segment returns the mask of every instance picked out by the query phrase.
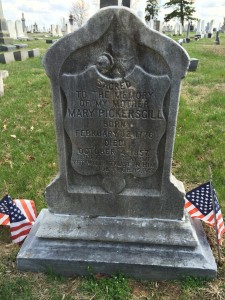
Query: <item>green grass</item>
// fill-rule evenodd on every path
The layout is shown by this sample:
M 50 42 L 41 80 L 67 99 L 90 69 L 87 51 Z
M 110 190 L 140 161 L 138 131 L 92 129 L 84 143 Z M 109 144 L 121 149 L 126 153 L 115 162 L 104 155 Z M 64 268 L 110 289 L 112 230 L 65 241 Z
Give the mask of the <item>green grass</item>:
M 5 81 L 5 96 L 0 99 L 1 103 L 0 128 L 1 132 L 0 165 L 0 171 L 1 185 L 0 190 L 2 195 L 8 191 L 13 198 L 21 197 L 35 200 L 38 210 L 46 206 L 43 195 L 44 189 L 44 185 L 46 186 L 57 172 L 57 160 L 55 136 L 53 121 L 53 112 L 49 82 L 42 65 L 41 58 L 34 58 L 21 62 L 17 62 L 6 65 L 1 65 L 0 68 L 9 70 L 9 76 Z M 39 41 L 40 47 L 44 51 L 47 47 L 44 41 Z M 37 41 L 30 43 L 30 47 L 37 46 Z
M 225 212 L 224 206 L 225 184 L 225 158 L 224 154 L 225 144 L 225 103 L 224 99 L 225 83 L 225 59 L 224 35 L 221 35 L 221 45 L 214 46 L 214 39 L 203 39 L 197 42 L 193 42 L 189 44 L 183 44 L 191 57 L 195 57 L 199 59 L 199 63 L 197 71 L 192 73 L 188 73 L 183 83 L 179 112 L 175 144 L 174 157 L 175 161 L 179 161 L 179 167 L 174 170 L 177 177 L 189 186 L 194 186 L 209 180 L 209 175 L 208 166 L 211 166 L 213 174 L 213 179 L 224 214 Z
M 89 295 L 90 297 L 94 294 L 95 295 L 94 299 L 103 300 L 111 300 L 109 299 L 118 300 L 127 300 L 131 299 L 131 290 L 128 284 L 128 280 L 125 278 L 120 274 L 109 277 L 104 277 L 104 276 L 100 279 L 98 280 L 93 276 L 88 277 L 84 278 L 82 282 L 80 287 L 80 291 L 84 293 L 85 295 Z
M 33 58 L 23 62 L 15 62 L 8 65 L 0 65 L 0 68 L 8 70 L 10 75 L 5 81 L 5 96 L 0 99 L 1 106 L 0 113 L 0 191 L 2 198 L 8 191 L 13 198 L 26 198 L 34 200 L 38 211 L 47 206 L 43 195 L 46 187 L 56 175 L 58 171 L 54 121 L 50 88 L 50 84 L 42 65 L 41 58 Z M 214 184 L 221 204 L 223 214 L 225 214 L 225 88 L 225 35 L 220 34 L 221 46 L 214 46 L 214 39 L 203 39 L 197 42 L 193 41 L 189 44 L 183 44 L 190 56 L 200 59 L 197 72 L 189 73 L 183 81 L 173 160 L 173 172 L 179 180 L 184 182 L 186 191 L 209 179 L 208 166 L 212 166 Z M 17 272 L 15 265 L 15 259 L 19 247 L 10 243 L 9 233 L 7 229 L 0 228 L 0 299 L 6 300 L 17 299 L 55 299 L 84 299 L 131 299 L 135 300 L 164 299 L 225 299 L 225 273 L 224 262 L 219 268 L 218 278 L 212 282 L 191 278 L 174 282 L 160 282 L 138 281 L 125 278 L 120 274 L 111 278 L 105 277 L 71 278 L 67 279 L 50 274 L 36 274 Z M 49 46 L 45 40 L 27 42 L 30 48 L 40 48 L 42 56 Z M 222 251 L 225 256 L 225 246 Z

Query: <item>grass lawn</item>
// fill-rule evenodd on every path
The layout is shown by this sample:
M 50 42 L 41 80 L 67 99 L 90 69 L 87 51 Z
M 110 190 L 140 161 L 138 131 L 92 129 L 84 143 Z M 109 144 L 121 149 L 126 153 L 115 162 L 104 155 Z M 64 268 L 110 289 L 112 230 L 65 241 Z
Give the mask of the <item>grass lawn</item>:
M 15 62 L 8 65 L 0 65 L 0 69 L 8 69 L 10 76 L 4 81 L 5 87 L 5 96 L 0 99 L 1 106 L 0 113 L 0 191 L 1 199 L 7 192 L 14 198 L 25 198 L 35 200 L 38 212 L 47 205 L 44 199 L 44 192 L 46 187 L 56 175 L 58 171 L 54 121 L 49 80 L 45 74 L 40 58 L 34 58 L 21 62 Z M 214 46 L 214 39 L 204 39 L 183 45 L 191 57 L 200 59 L 197 72 L 189 73 L 183 81 L 173 160 L 173 173 L 179 180 L 183 181 L 187 191 L 200 184 L 209 180 L 208 165 L 212 168 L 214 182 L 223 213 L 225 215 L 225 71 L 225 34 L 220 34 L 221 45 Z M 110 299 L 138 299 L 142 300 L 157 299 L 225 299 L 225 261 L 219 266 L 218 277 L 215 281 L 206 281 L 195 278 L 186 278 L 185 280 L 161 282 L 137 281 L 118 275 L 111 278 L 98 276 L 90 276 L 90 278 L 72 278 L 68 279 L 50 274 L 43 274 L 21 273 L 16 270 L 15 261 L 19 246 L 11 244 L 8 229 L 0 227 L 0 299 L 4 300 L 61 299 Z M 30 48 L 40 48 L 42 56 L 49 46 L 44 40 L 27 42 Z M 215 241 L 212 230 L 207 228 L 207 233 L 216 257 Z M 221 250 L 225 256 L 225 245 Z

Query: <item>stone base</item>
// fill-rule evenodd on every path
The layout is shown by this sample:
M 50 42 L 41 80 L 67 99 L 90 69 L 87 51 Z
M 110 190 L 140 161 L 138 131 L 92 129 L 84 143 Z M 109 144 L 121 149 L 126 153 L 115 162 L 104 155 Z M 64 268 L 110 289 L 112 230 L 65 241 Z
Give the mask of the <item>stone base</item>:
M 13 52 L 4 52 L 6 53 L 1 53 L 0 56 L 0 63 L 9 64 L 7 63 L 13 62 L 15 61 Z
M 28 44 L 15 44 L 16 48 L 18 49 L 27 48 L 28 46 Z
M 33 57 L 39 57 L 40 55 L 40 49 L 39 48 L 35 48 L 37 49 L 28 50 L 28 55 L 30 58 Z
M 120 272 L 127 276 L 138 279 L 157 280 L 177 279 L 183 276 L 195 276 L 212 278 L 216 278 L 217 267 L 203 230 L 200 221 L 196 220 L 191 223 L 188 217 L 183 221 L 136 219 L 97 218 L 88 223 L 87 218 L 78 218 L 76 223 L 76 217 L 72 216 L 73 221 L 68 223 L 60 220 L 64 216 L 53 215 L 45 208 L 40 214 L 35 224 L 23 245 L 17 257 L 17 268 L 22 271 L 45 272 L 49 271 L 66 276 L 81 275 L 90 275 L 90 270 L 94 273 L 103 273 L 112 274 Z M 55 229 L 50 227 L 49 230 L 44 227 L 51 223 L 55 216 Z M 89 230 L 94 226 L 96 230 L 99 225 L 102 226 L 93 238 L 94 229 L 88 234 Z M 114 220 L 115 226 L 106 226 L 107 219 L 109 219 L 109 225 Z M 60 235 L 64 232 L 68 234 L 64 238 Z M 123 228 L 125 224 L 133 229 Z M 69 215 L 64 217 L 69 220 Z M 71 225 L 75 226 L 72 231 Z M 139 239 L 135 241 L 139 234 Z M 48 231 L 44 233 L 45 228 Z M 155 233 L 151 234 L 151 230 Z M 84 232 L 78 234 L 79 231 Z
M 12 51 L 16 50 L 16 46 L 14 45 L 1 45 L 0 47 L 0 51 L 8 51 L 6 52 L 11 51 Z
M 190 60 L 190 64 L 188 70 L 190 72 L 195 72 L 197 69 L 199 60 L 195 58 L 191 58 Z
M 28 53 L 28 51 L 18 51 L 14 52 L 14 57 L 16 61 L 23 61 L 29 58 Z
M 12 38 L 8 37 L 0 37 L 0 44 L 13 44 L 14 42 L 14 40 Z
M 5 18 L 0 17 L 0 44 L 13 44 L 13 40 L 14 41 L 9 35 L 9 33 L 7 23 Z

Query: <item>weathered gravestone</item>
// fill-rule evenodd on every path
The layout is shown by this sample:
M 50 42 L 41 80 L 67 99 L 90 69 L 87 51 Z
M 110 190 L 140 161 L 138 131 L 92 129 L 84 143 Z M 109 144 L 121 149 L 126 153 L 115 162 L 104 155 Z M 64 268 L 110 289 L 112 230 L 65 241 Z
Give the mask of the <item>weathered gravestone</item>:
M 62 275 L 89 274 L 90 267 L 93 273 L 110 273 L 121 272 L 129 276 L 146 279 L 167 279 L 178 278 L 183 275 L 210 277 L 216 277 L 216 265 L 199 221 L 191 222 L 184 212 L 184 186 L 170 174 L 181 79 L 185 76 L 189 63 L 188 55 L 176 42 L 148 28 L 128 8 L 103 8 L 87 22 L 85 26 L 56 42 L 48 51 L 44 59 L 44 64 L 52 86 L 59 161 L 59 174 L 46 190 L 46 199 L 50 208 L 43 210 L 18 255 L 17 262 L 19 270 L 34 271 L 52 271 Z
M 0 56 L 0 63 L 9 64 L 7 63 L 13 62 L 15 61 L 14 54 L 13 52 L 8 52 L 4 53 L 1 53 Z
M 29 57 L 28 52 L 29 51 L 24 51 L 25 50 L 21 51 L 16 51 L 13 53 L 14 55 L 15 60 L 18 61 L 23 61 L 27 59 Z
M 220 45 L 219 31 L 216 32 L 216 37 L 214 43 L 216 45 Z
M 7 24 L 9 33 L 9 36 L 13 39 L 17 39 L 17 34 L 15 26 L 15 22 L 11 21 L 12 20 L 7 20 Z
M 0 97 L 4 96 L 4 86 L 2 74 L 0 71 Z
M 132 1 L 128 0 L 122 0 L 122 5 L 126 7 L 129 7 L 130 9 L 130 2 Z
M 118 4 L 118 0 L 100 0 L 100 8 L 103 8 L 109 6 L 117 6 Z
M 8 52 L 6 51 L 11 51 L 16 50 L 16 46 L 14 45 L 0 45 L 0 51 L 6 52 L 4 51 Z
M 7 23 L 4 17 L 3 11 L 2 4 L 1 0 L 0 1 L 0 43 L 3 44 L 9 44 L 13 43 L 13 39 L 11 38 L 10 37 L 8 29 Z
M 0 73 L 0 97 L 4 96 L 4 86 L 3 79 L 7 78 L 9 75 L 8 71 L 6 70 L 1 70 Z
M 15 22 L 15 26 L 17 34 L 17 38 L 20 39 L 25 39 L 27 38 L 27 34 L 25 32 L 24 34 L 23 28 L 23 24 L 21 20 L 16 20 Z
M 38 48 L 34 48 L 36 49 L 28 50 L 28 55 L 30 58 L 33 57 L 39 57 L 40 55 L 40 49 Z

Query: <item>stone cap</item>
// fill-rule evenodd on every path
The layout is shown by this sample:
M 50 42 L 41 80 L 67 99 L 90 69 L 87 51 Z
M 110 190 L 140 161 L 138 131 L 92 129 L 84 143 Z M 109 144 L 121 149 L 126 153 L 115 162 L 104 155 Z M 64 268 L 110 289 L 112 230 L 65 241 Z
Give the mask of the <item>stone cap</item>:
M 100 10 L 82 27 L 61 39 L 52 46 L 46 53 L 43 59 L 43 63 L 45 67 L 47 75 L 54 81 L 58 81 L 59 74 L 62 66 L 68 56 L 80 48 L 90 45 L 100 38 L 109 28 L 113 20 L 118 21 L 119 26 L 123 28 L 131 39 L 142 45 L 150 48 L 160 54 L 165 60 L 171 71 L 171 79 L 179 80 L 185 76 L 189 65 L 189 57 L 186 51 L 176 42 L 170 38 L 154 30 L 149 29 L 140 19 L 127 8 L 123 7 L 110 7 L 108 8 L 104 8 Z

